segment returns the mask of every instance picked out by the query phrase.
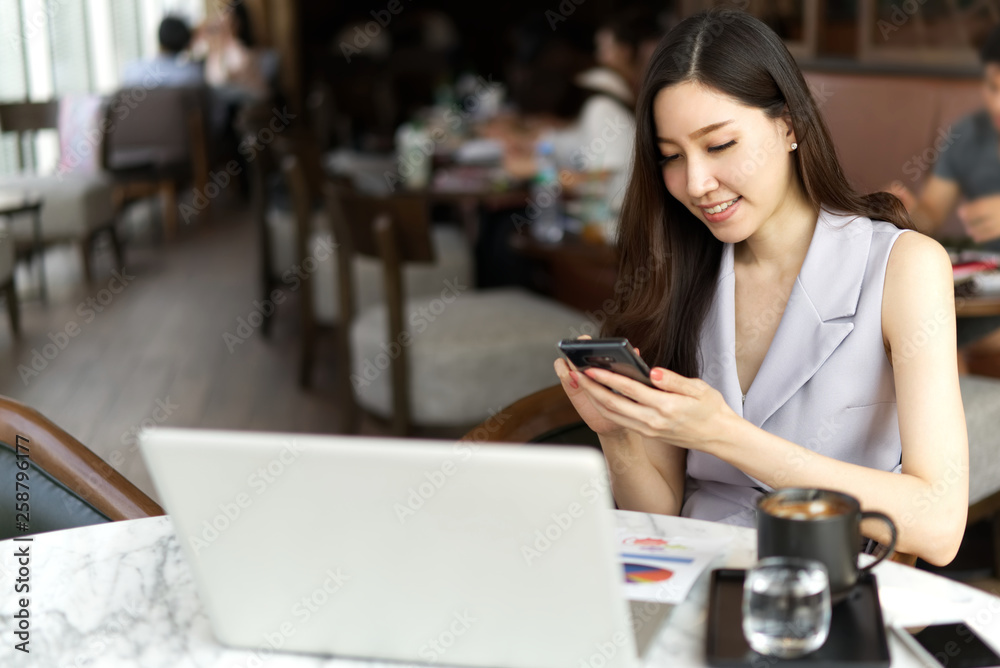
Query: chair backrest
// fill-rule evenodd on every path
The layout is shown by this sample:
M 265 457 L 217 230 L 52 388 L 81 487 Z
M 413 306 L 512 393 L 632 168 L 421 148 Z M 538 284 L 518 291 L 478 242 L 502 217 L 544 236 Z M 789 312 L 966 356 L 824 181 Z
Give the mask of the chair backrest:
M 597 436 L 582 420 L 560 384 L 554 385 L 522 398 L 503 409 L 469 431 L 462 437 L 461 441 L 490 442 L 566 444 L 600 446 Z
M 0 104 L 0 132 L 28 132 L 46 129 L 56 129 L 58 122 L 58 102 L 53 100 L 44 102 L 20 102 Z
M 110 129 L 108 134 L 107 165 L 112 170 L 139 167 L 166 167 L 190 163 L 198 144 L 204 145 L 203 126 L 205 89 L 198 87 L 161 87 L 157 88 L 125 88 L 112 95 L 108 110 Z
M 58 129 L 59 103 L 55 100 L 43 102 L 17 102 L 0 104 L 0 133 L 15 133 L 17 137 L 16 145 L 17 163 L 20 171 L 26 168 L 24 150 L 25 139 L 32 137 L 41 130 Z
M 280 172 L 279 162 L 273 145 L 261 143 L 258 132 L 266 126 L 271 114 L 270 109 L 262 105 L 247 105 L 241 109 L 234 122 L 240 145 L 246 158 L 249 179 L 251 212 L 258 235 L 258 244 L 263 294 L 268 295 L 281 268 L 273 266 L 273 254 L 272 249 L 274 245 L 267 222 L 267 214 L 272 205 L 270 183 L 271 176 Z
M 349 331 L 355 311 L 352 268 L 355 255 L 377 258 L 382 264 L 383 286 L 388 318 L 387 341 L 401 341 L 406 331 L 404 308 L 406 300 L 402 277 L 404 263 L 430 263 L 435 261 L 427 202 L 423 196 L 412 194 L 398 195 L 386 198 L 360 194 L 345 187 L 343 183 L 327 177 L 324 188 L 328 215 L 338 244 L 342 326 Z M 401 346 L 399 354 L 392 357 L 390 364 L 393 402 L 392 429 L 396 435 L 407 435 L 411 428 L 411 413 L 409 391 L 409 355 L 407 346 Z
M 380 217 L 387 217 L 392 229 L 394 253 L 398 262 L 434 263 L 435 257 L 431 236 L 431 225 L 427 201 L 424 196 L 417 194 L 396 194 L 389 197 L 381 197 L 340 190 L 341 204 L 350 232 L 355 252 L 372 257 L 384 259 L 384 251 L 381 247 L 377 228 L 373 223 Z
M 10 457 L 10 450 L 20 444 L 27 447 L 31 469 L 40 469 L 49 482 L 48 489 L 54 495 L 66 490 L 90 508 L 74 506 L 72 500 L 65 502 L 66 512 L 77 518 L 89 515 L 99 521 L 101 516 L 114 521 L 164 515 L 161 507 L 85 446 L 38 412 L 14 400 L 0 396 L 0 442 L 9 446 L 0 456 Z M 33 525 L 32 530 L 62 528 L 58 526 L 41 527 Z M 35 487 L 31 486 L 33 510 L 36 497 Z M 36 474 L 32 473 L 28 477 L 33 481 Z M 14 478 L 12 469 L 7 477 Z

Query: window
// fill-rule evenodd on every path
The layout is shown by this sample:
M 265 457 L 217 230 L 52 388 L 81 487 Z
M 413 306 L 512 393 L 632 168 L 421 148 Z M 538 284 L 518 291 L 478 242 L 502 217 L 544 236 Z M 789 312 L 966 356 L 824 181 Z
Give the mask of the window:
M 182 16 L 194 27 L 204 16 L 204 0 L 0 0 L 0 73 L 0 102 L 49 100 L 73 93 L 110 94 L 116 89 L 126 63 L 155 55 L 158 49 L 157 30 L 162 17 L 170 13 Z M 29 151 L 40 172 L 53 169 L 58 158 L 58 142 L 52 132 L 40 134 Z M 0 136 L 0 174 L 16 172 L 18 168 L 13 136 Z

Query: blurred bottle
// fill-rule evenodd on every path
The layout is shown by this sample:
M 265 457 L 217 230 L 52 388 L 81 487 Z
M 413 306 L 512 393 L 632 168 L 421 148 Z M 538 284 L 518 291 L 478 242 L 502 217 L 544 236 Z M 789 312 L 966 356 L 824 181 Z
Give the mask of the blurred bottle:
M 434 143 L 429 134 L 422 125 L 415 123 L 404 123 L 397 131 L 395 137 L 399 172 L 407 189 L 416 190 L 426 188 L 430 181 Z
M 554 154 L 554 144 L 548 140 L 540 140 L 536 146 L 536 159 L 537 171 L 531 187 L 531 203 L 527 211 L 535 214 L 532 224 L 532 232 L 535 238 L 542 242 L 551 243 L 559 242 L 564 237 L 564 229 L 560 195 L 561 191 Z

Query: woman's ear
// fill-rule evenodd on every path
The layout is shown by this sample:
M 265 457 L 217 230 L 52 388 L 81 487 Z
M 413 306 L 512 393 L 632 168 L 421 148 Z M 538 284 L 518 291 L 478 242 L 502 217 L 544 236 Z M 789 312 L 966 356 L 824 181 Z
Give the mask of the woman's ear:
M 781 115 L 778 120 L 781 124 L 780 128 L 783 132 L 786 146 L 790 149 L 792 144 L 797 144 L 797 140 L 795 131 L 790 112 L 786 105 Z

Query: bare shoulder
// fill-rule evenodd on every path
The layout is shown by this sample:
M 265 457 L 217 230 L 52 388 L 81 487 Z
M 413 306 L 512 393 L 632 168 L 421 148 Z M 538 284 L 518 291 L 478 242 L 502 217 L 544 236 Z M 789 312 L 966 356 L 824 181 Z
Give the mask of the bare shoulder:
M 893 334 L 905 336 L 909 335 L 915 327 L 932 320 L 943 323 L 954 319 L 954 286 L 950 259 L 944 248 L 935 240 L 918 232 L 907 231 L 897 238 L 890 253 L 886 269 L 882 304 L 883 332 L 891 341 Z
M 938 242 L 930 237 L 915 231 L 907 231 L 897 238 L 891 250 L 886 269 L 885 286 L 888 291 L 889 287 L 906 289 L 907 283 L 916 282 L 910 288 L 917 289 L 944 282 L 949 290 L 953 290 L 951 262 L 945 248 Z

